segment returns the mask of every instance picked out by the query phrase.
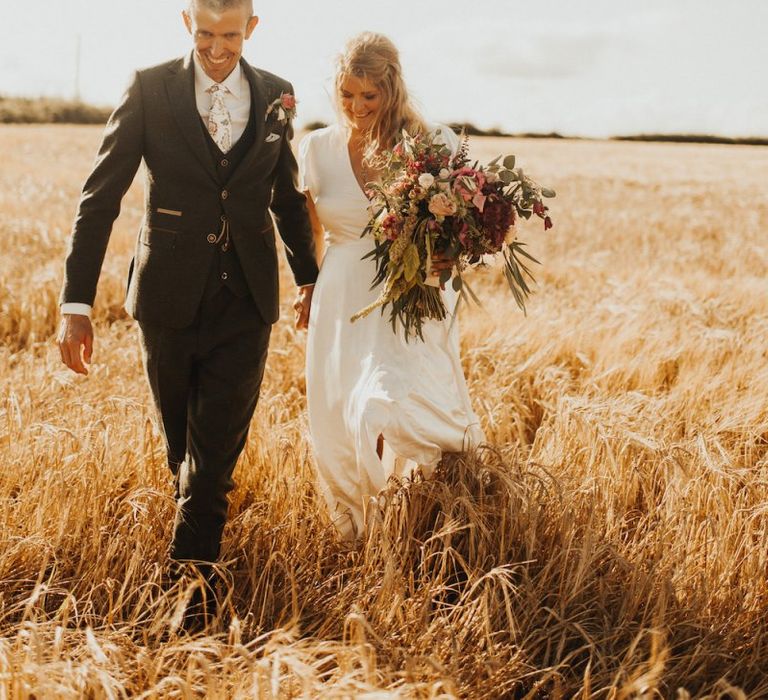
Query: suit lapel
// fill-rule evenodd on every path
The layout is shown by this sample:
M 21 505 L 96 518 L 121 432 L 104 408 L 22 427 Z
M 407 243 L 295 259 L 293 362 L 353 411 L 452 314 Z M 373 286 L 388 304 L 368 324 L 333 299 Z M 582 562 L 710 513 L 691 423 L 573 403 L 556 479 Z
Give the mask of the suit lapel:
M 201 124 L 195 96 L 195 84 L 194 63 L 190 52 L 182 63 L 175 64 L 170 75 L 166 79 L 166 86 L 172 112 L 182 134 L 195 155 L 212 178 L 216 181 L 216 172 L 205 139 Z
M 264 81 L 257 71 L 241 58 L 240 64 L 249 83 L 251 94 L 251 112 L 254 118 L 254 142 L 244 157 L 237 169 L 232 175 L 232 181 L 242 172 L 247 172 L 253 162 L 257 157 L 264 141 L 265 117 L 267 106 L 267 90 Z

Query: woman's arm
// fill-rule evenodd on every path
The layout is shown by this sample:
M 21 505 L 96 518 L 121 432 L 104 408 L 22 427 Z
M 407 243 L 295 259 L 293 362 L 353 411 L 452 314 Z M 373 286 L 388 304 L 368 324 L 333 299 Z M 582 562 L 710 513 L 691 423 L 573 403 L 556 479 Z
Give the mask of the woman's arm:
M 307 210 L 311 226 L 317 265 L 319 269 L 325 252 L 324 230 L 317 214 L 311 194 L 308 190 L 304 191 Z M 298 330 L 307 330 L 309 322 L 314 285 L 305 285 L 300 288 L 293 306 L 295 313 L 295 325 Z
M 307 207 L 311 224 L 315 248 L 317 263 L 319 267 L 325 254 L 325 249 L 324 230 L 317 214 L 313 198 L 308 190 L 304 192 L 307 202 Z

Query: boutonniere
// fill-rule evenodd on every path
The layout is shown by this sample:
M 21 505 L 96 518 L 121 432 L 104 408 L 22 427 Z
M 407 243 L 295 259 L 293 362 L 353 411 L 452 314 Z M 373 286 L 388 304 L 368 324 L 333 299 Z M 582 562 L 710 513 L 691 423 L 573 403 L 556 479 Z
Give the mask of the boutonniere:
M 277 119 L 282 123 L 292 120 L 296 115 L 296 107 L 297 101 L 294 95 L 289 93 L 283 93 L 269 105 L 265 115 L 265 122 L 273 111 L 277 110 Z

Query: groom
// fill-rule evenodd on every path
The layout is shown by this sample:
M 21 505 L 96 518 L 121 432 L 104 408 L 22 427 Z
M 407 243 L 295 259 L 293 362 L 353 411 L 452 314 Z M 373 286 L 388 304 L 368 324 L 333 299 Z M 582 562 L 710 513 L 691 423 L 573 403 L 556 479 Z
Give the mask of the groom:
M 271 326 L 278 318 L 278 268 L 272 213 L 299 291 L 297 324 L 305 326 L 317 267 L 304 195 L 297 190 L 297 165 L 291 150 L 293 98 L 290 83 L 251 66 L 241 58 L 243 45 L 258 23 L 250 0 L 191 0 L 182 17 L 195 45 L 190 55 L 136 73 L 122 101 L 109 120 L 94 168 L 84 186 L 70 242 L 61 297 L 62 321 L 58 340 L 63 362 L 76 372 L 86 374 L 93 346 L 90 311 L 111 229 L 122 200 L 142 160 L 145 166 L 145 211 L 130 269 L 126 308 L 139 324 L 144 359 L 152 394 L 161 420 L 170 468 L 176 478 L 177 506 L 170 557 L 175 561 L 215 562 L 218 557 L 235 464 L 245 444 L 263 375 Z

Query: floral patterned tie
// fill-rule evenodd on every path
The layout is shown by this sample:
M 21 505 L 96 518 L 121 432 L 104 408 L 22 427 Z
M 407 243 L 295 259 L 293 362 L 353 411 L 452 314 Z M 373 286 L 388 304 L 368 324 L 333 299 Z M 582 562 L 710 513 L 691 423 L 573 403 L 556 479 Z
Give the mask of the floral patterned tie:
M 212 95 L 212 101 L 208 117 L 208 130 L 214 140 L 222 152 L 225 153 L 229 151 L 232 145 L 232 133 L 231 116 L 224 102 L 224 95 L 228 92 L 227 88 L 219 84 L 214 84 L 206 91 Z

